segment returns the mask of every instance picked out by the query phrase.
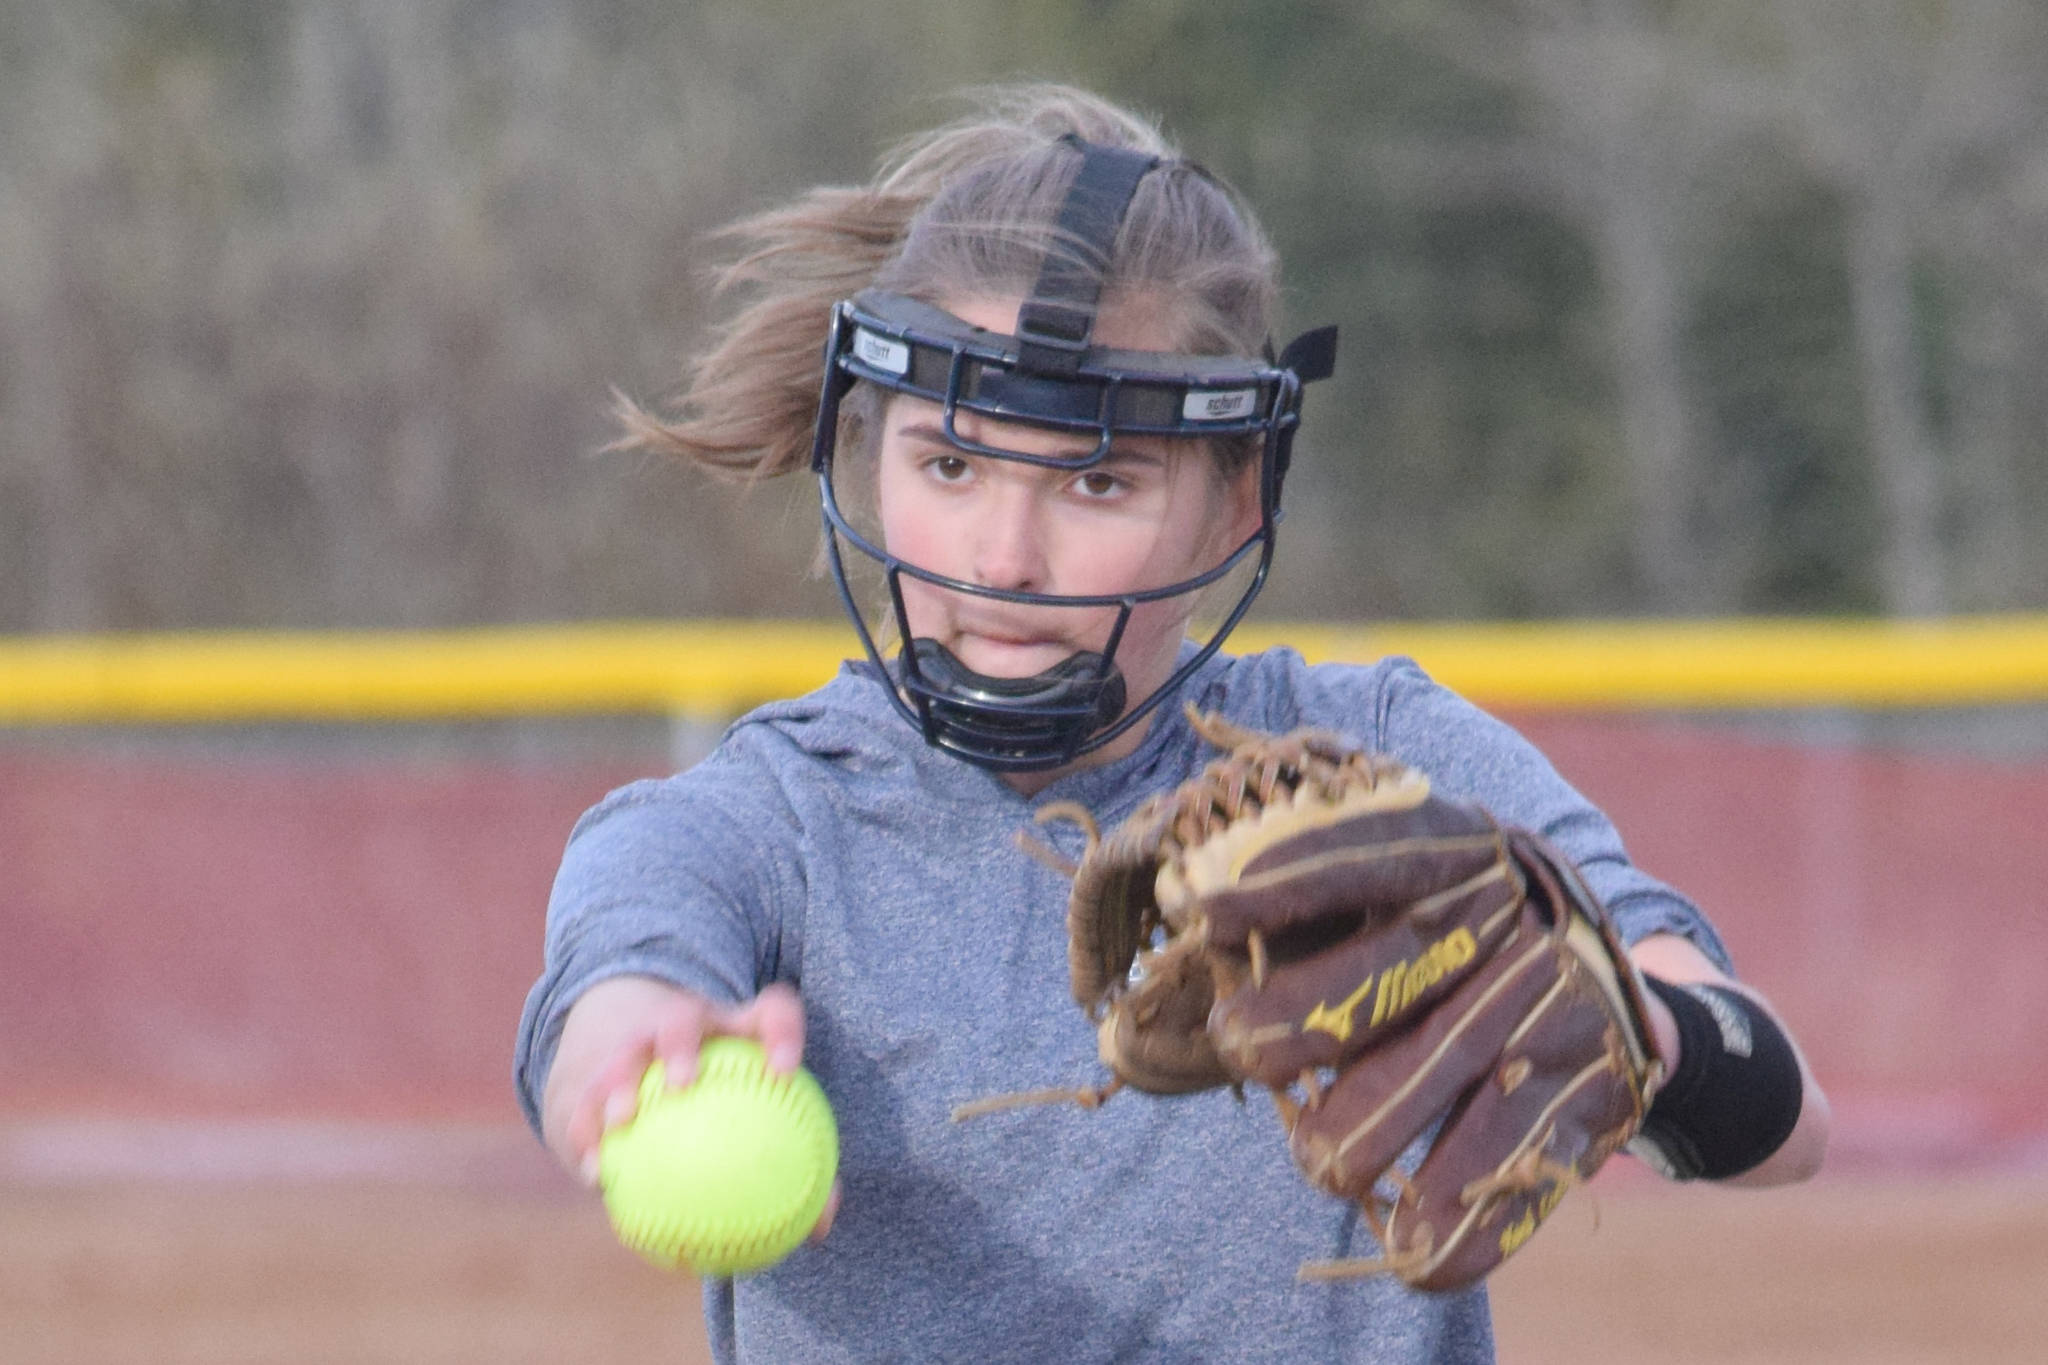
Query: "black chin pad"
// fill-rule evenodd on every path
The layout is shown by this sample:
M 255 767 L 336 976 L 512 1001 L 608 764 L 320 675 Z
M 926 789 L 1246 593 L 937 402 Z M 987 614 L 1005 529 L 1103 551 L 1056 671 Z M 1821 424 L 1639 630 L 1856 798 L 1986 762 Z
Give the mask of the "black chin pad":
M 1084 650 L 1039 673 L 1025 677 L 999 677 L 974 671 L 934 639 L 919 637 L 911 645 L 918 671 L 949 700 L 988 706 L 997 711 L 1020 711 L 1019 720 L 1027 720 L 1024 709 L 1059 708 L 1087 721 L 1090 731 L 1112 722 L 1124 709 L 1126 687 L 1120 671 L 1110 668 L 1105 675 L 1103 654 Z
M 985 675 L 968 667 L 935 640 L 913 639 L 903 678 L 908 691 L 918 697 L 929 740 L 937 746 L 992 768 L 1020 770 L 1054 767 L 1074 757 L 1090 737 L 1119 718 L 1125 707 L 1126 686 L 1121 674 L 1099 653 L 1083 651 L 1038 674 L 1020 678 Z

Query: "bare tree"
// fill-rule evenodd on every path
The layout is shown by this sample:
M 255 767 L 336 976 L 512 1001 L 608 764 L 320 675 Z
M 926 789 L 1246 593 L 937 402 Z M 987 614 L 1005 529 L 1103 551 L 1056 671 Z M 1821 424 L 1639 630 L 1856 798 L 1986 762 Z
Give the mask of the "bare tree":
M 1782 92 L 1776 106 L 1791 137 L 1817 171 L 1840 191 L 1848 214 L 1847 258 L 1871 454 L 1887 522 L 1879 573 L 1884 602 L 1892 612 L 1911 615 L 1937 613 L 1951 605 L 1950 570 L 1943 552 L 1944 528 L 1956 494 L 1945 477 L 1943 444 L 1930 411 L 1930 377 L 1915 298 L 1916 265 L 1941 247 L 1955 223 L 1950 189 L 1973 164 L 2028 154 L 2044 115 L 2038 63 L 2044 51 L 2038 7 L 2013 0 L 1963 0 L 1936 6 L 1909 0 L 1875 0 L 1849 7 L 1822 0 L 1776 0 L 1755 14 L 1782 38 Z
M 1531 195 L 1580 224 L 1597 250 L 1608 299 L 1618 400 L 1631 473 L 1634 559 L 1654 601 L 1683 610 L 1710 600 L 1716 559 L 1726 574 L 1729 545 L 1706 557 L 1691 530 L 1699 480 L 1709 461 L 1682 344 L 1698 225 L 1719 215 L 1698 193 L 1697 172 L 1738 141 L 1766 136 L 1784 143 L 1838 195 L 1846 216 L 1845 254 L 1870 461 L 1883 515 L 1878 568 L 1880 599 L 1895 614 L 1934 614 L 1953 604 L 1945 542 L 1982 543 L 2008 563 L 2015 557 L 2011 510 L 2027 504 L 2012 462 L 2027 439 L 2013 427 L 1994 435 L 1974 404 L 1960 416 L 1976 446 L 1967 477 L 1952 487 L 1930 394 L 1929 350 L 1915 298 L 1916 271 L 1932 255 L 1953 254 L 1958 240 L 2009 244 L 1977 251 L 1965 270 L 1976 278 L 1957 337 L 1975 405 L 1989 401 L 2012 352 L 1990 354 L 2017 331 L 2010 315 L 2024 269 L 2010 246 L 2016 234 L 1986 231 L 1984 195 L 2034 172 L 2042 115 L 2043 15 L 2023 0 L 1888 1 L 1850 6 L 1831 0 L 1475 0 L 1463 6 L 1413 7 L 1415 27 L 1472 68 L 1534 97 L 1533 147 L 1495 148 L 1464 163 L 1492 195 Z
M 1629 490 L 1631 559 L 1646 603 L 1664 611 L 1695 612 L 1726 604 L 1716 581 L 1730 576 L 1726 545 L 1709 557 L 1697 531 L 1699 488 L 1710 450 L 1684 348 L 1698 239 L 1698 172 L 1730 143 L 1754 131 L 1758 116 L 1739 88 L 1742 76 L 1717 54 L 1671 30 L 1664 7 L 1644 0 L 1511 0 L 1403 9 L 1409 29 L 1473 72 L 1527 97 L 1531 111 L 1526 129 L 1477 147 L 1407 139 L 1379 149 L 1377 169 L 1405 186 L 1440 195 L 1528 200 L 1578 225 L 1594 249 L 1601 276 Z
M 2048 394 L 2032 375 L 2048 326 L 2048 161 L 2041 151 L 2048 15 L 2030 0 L 1389 0 L 1334 19 L 1325 11 L 1190 0 L 1112 7 L 1069 0 L 1038 10 L 874 0 L 858 23 L 816 38 L 801 0 L 679 6 L 660 0 L 478 6 L 458 0 L 79 0 L 0 12 L 0 628 L 417 624 L 578 615 L 832 610 L 826 590 L 800 581 L 817 534 L 804 489 L 738 516 L 739 497 L 661 468 L 595 459 L 610 385 L 658 399 L 704 313 L 701 231 L 824 177 L 850 177 L 890 135 L 931 119 L 937 92 L 975 77 L 1033 72 L 1158 91 L 1170 125 L 1202 120 L 1275 224 L 1323 224 L 1290 281 L 1326 317 L 1369 315 L 1382 377 L 1318 398 L 1400 449 L 1384 481 L 1303 461 L 1329 506 L 1298 498 L 1291 554 L 1332 590 L 1315 609 L 1352 610 L 1365 580 L 1417 611 L 1535 610 L 1588 601 L 1681 612 L 1730 609 L 1775 560 L 1746 478 L 1776 452 L 1737 448 L 1700 320 L 1731 296 L 1723 253 L 1757 223 L 1784 182 L 1746 184 L 1740 164 L 1757 147 L 1840 204 L 1855 316 L 1819 357 L 1764 358 L 1800 418 L 1861 405 L 1882 525 L 1883 601 L 1898 612 L 2035 602 L 2048 587 L 2048 554 L 2032 531 L 2048 498 Z M 1446 274 L 1524 228 L 1540 246 L 1481 281 Z M 1405 199 L 1373 224 L 1394 268 L 1356 259 L 1360 205 Z M 1142 78 L 1194 50 L 1231 79 Z M 1371 90 L 1336 48 L 1378 42 Z M 1802 207 L 1789 231 L 1820 242 L 1837 217 Z M 1507 369 L 1480 402 L 1464 389 L 1482 363 Z M 1832 328 L 1846 306 L 1832 270 L 1819 288 Z M 1519 553 L 1533 526 L 1547 531 L 1553 562 Z M 1402 314 L 1452 300 L 1454 321 Z M 1825 550 L 1861 573 L 1860 544 Z M 1468 471 L 1495 474 L 1475 507 Z M 1350 438 L 1318 416 L 1313 441 Z M 1861 385 L 1837 373 L 1853 349 Z

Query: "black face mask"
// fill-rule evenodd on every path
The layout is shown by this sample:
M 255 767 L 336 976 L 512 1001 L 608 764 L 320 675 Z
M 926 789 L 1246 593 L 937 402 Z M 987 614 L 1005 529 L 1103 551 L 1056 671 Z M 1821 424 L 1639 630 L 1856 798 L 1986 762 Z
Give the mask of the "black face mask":
M 1117 350 L 1090 345 L 1103 269 L 1130 196 L 1158 159 L 1070 139 L 1082 159 L 1061 211 L 1057 236 L 1081 247 L 1048 256 L 1013 335 L 987 331 L 910 297 L 870 290 L 839 305 L 832 320 L 811 466 L 820 479 L 829 563 L 849 615 L 896 708 L 935 746 L 991 770 L 1028 771 L 1058 767 L 1117 738 L 1157 706 L 1220 647 L 1260 591 L 1272 560 L 1281 486 L 1299 417 L 1302 385 L 1332 372 L 1336 329 L 1313 331 L 1291 343 L 1277 360 Z M 1014 591 L 972 583 L 903 560 L 847 513 L 834 480 L 841 400 L 858 380 L 937 404 L 945 440 L 963 453 L 1082 473 L 1109 459 L 1115 437 L 1135 435 L 1249 441 L 1259 452 L 1260 527 L 1215 565 L 1179 582 L 1123 594 L 1091 596 Z M 953 593 L 1031 607 L 1116 609 L 1108 639 L 1100 651 L 1082 651 L 1031 677 L 1001 678 L 975 672 L 935 640 L 912 637 L 901 585 L 905 576 Z M 1248 585 L 1212 636 L 1155 691 L 1132 707 L 1114 657 L 1137 605 L 1199 592 L 1245 562 L 1253 565 Z M 879 567 L 904 650 L 886 663 L 849 582 L 842 543 Z M 1089 447 L 1073 455 L 1049 455 L 970 440 L 957 429 L 959 412 L 1077 436 Z

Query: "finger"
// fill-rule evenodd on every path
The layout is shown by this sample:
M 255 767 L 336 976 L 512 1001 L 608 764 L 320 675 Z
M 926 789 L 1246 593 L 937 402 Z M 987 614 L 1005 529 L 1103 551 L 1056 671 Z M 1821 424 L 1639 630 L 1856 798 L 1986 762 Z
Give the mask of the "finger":
M 1334 1193 L 1362 1200 L 1378 1177 L 1428 1125 L 1493 1069 L 1510 1037 L 1558 982 L 1554 950 L 1541 940 L 1520 951 L 1501 954 L 1481 968 L 1411 1030 L 1345 1068 L 1318 1100 L 1303 1108 L 1293 1126 L 1290 1143 L 1298 1164 L 1313 1182 Z M 1503 1076 L 1502 1084 L 1520 1084 L 1521 1076 Z
M 1473 1084 L 1454 1106 L 1412 1179 L 1402 1181 L 1388 1224 L 1407 1247 L 1427 1250 L 1427 1271 L 1409 1282 L 1426 1289 L 1455 1288 L 1482 1277 L 1530 1236 L 1569 1188 L 1592 1175 L 1612 1152 L 1617 1136 L 1631 1131 L 1641 1106 L 1624 1051 L 1613 1040 L 1613 1022 L 1597 988 L 1548 993 L 1504 1048 L 1495 1067 Z
M 639 1083 L 653 1055 L 650 1039 L 633 1039 L 598 1073 L 579 1100 L 567 1127 L 568 1140 L 579 1161 L 579 1171 L 587 1183 L 595 1184 L 598 1147 L 605 1132 L 631 1119 L 637 1111 Z
M 713 1016 L 713 1031 L 757 1040 L 763 1048 L 770 1071 L 785 1074 L 794 1072 L 801 1063 L 805 1040 L 805 1023 L 801 999 L 792 987 L 778 982 L 766 987 L 752 1000 L 732 1011 Z
M 663 1062 L 666 1087 L 671 1090 L 684 1088 L 696 1079 L 703 1040 L 710 1028 L 716 1009 L 700 997 L 690 995 L 679 999 L 662 1013 L 655 1030 L 654 1053 Z
M 1347 794 L 1330 818 L 1307 824 L 1275 819 L 1262 839 L 1226 845 L 1232 856 L 1227 879 L 1198 887 L 1213 942 L 1222 947 L 1241 948 L 1254 930 L 1271 940 L 1329 919 L 1368 916 L 1430 898 L 1505 861 L 1502 832 L 1489 816 L 1476 808 L 1426 797 L 1427 785 L 1363 790 Z
M 1239 1075 L 1282 1085 L 1306 1068 L 1337 1065 L 1370 1050 L 1438 1003 L 1497 951 L 1512 951 L 1521 931 L 1520 901 L 1515 888 L 1492 868 L 1487 874 L 1388 922 L 1320 947 L 1314 954 L 1291 962 L 1274 957 L 1263 982 L 1251 980 L 1217 1004 L 1209 1025 L 1218 1052 Z
M 842 1184 L 835 1178 L 820 1218 L 807 1239 L 811 1244 L 821 1243 L 829 1233 L 841 1203 L 842 1195 Z

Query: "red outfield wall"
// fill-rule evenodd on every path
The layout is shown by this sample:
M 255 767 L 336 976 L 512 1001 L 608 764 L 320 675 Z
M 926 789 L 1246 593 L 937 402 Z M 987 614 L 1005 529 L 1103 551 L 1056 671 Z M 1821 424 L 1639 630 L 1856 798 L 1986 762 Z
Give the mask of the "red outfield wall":
M 1572 780 L 1615 817 L 1637 863 L 1683 888 L 1708 911 L 1730 945 L 1740 975 L 1763 989 L 1786 1014 L 1835 1105 L 1838 1157 L 1943 1161 L 2001 1157 L 2032 1162 L 2048 1157 L 2048 1069 L 2041 1064 L 2041 1040 L 2048 1039 L 2048 761 L 2003 762 L 1747 741 L 1682 723 L 1576 717 L 1528 719 L 1522 727 Z
M 580 811 L 633 773 L 621 770 L 530 771 L 477 766 L 420 768 L 114 759 L 0 753 L 0 1103 L 13 1112 L 511 1117 L 510 1041 L 524 993 L 537 969 L 546 895 L 567 832 Z
M 0 1119 L 74 1114 L 510 1119 L 509 1038 L 537 961 L 545 895 L 563 839 L 579 810 L 634 773 L 624 768 L 403 767 L 94 757 L 0 752 Z M 1842 1152 L 1946 1160 L 2048 1151 L 2048 1080 L 2036 1040 L 2048 1037 L 2048 767 L 1798 747 L 1651 719 L 1525 717 L 1523 727 L 1621 826 L 1638 861 L 1694 894 L 1722 926 L 1743 973 L 1780 1003 L 1836 1100 Z

